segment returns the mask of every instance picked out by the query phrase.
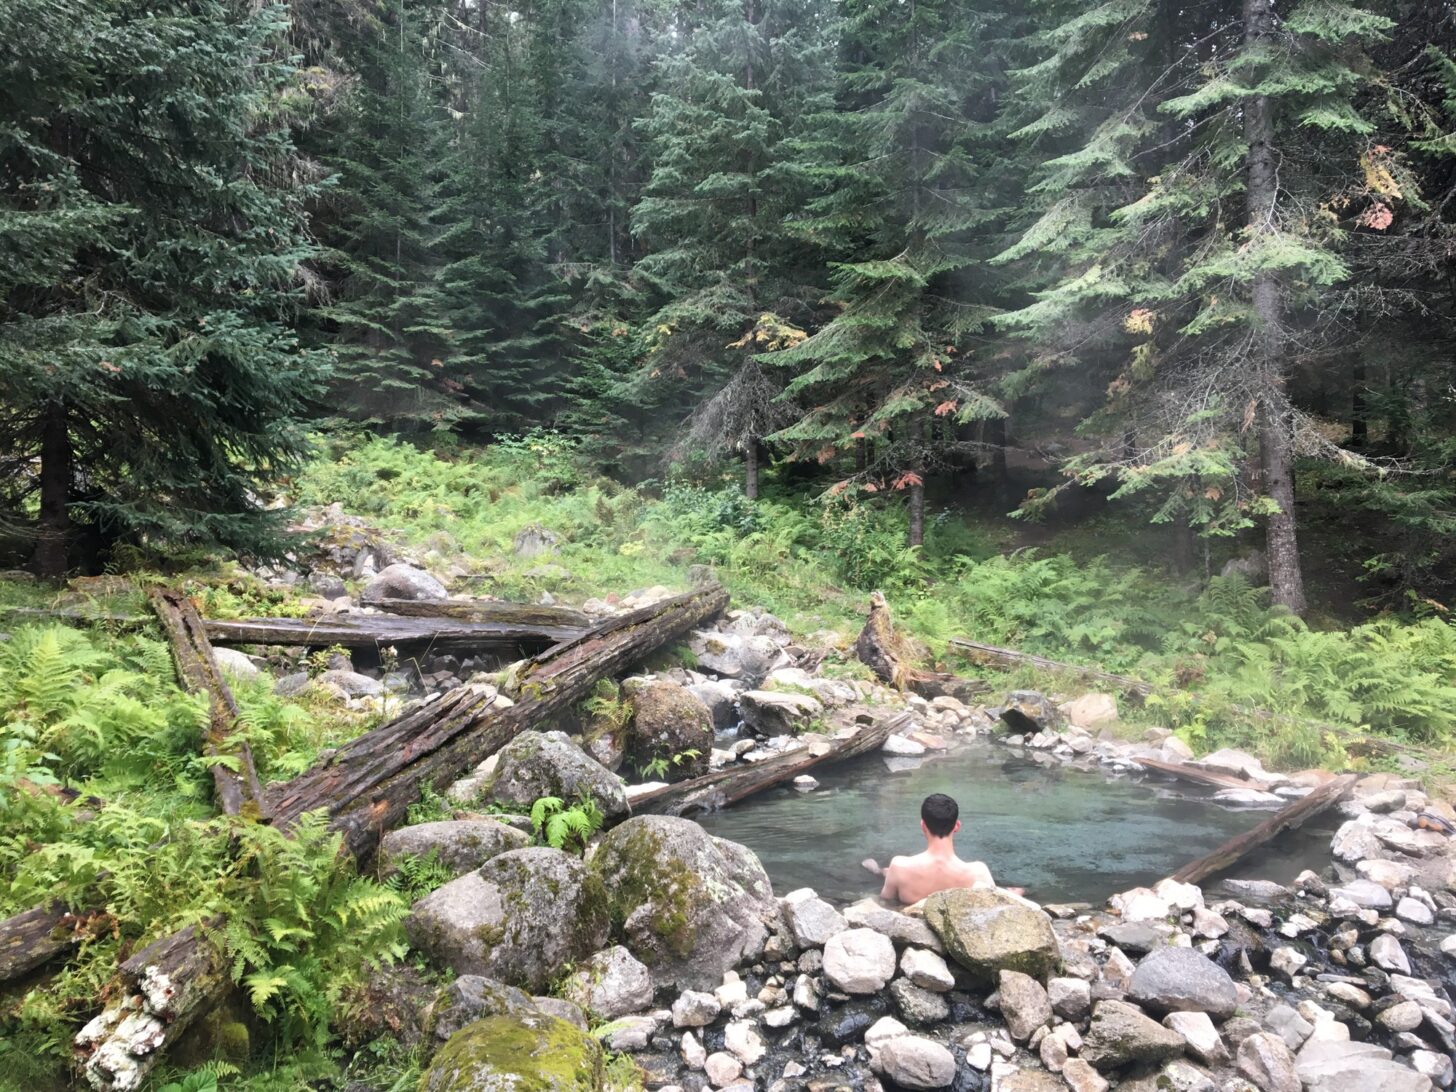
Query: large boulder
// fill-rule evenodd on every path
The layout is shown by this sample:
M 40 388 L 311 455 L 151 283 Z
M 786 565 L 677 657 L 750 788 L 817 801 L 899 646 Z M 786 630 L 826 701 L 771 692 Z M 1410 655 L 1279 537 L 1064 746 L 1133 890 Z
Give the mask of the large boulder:
M 826 978 L 838 989 L 850 994 L 871 994 L 883 989 L 894 975 L 896 968 L 896 955 L 892 942 L 883 934 L 867 928 L 851 928 L 835 933 L 824 946 L 823 969 Z
M 1151 1019 L 1133 1005 L 1111 999 L 1098 1001 L 1079 1056 L 1099 1070 L 1106 1071 L 1137 1063 L 1156 1065 L 1182 1054 L 1185 1044 L 1181 1036 Z
M 449 984 L 431 1007 L 430 1016 L 436 1038 L 444 1042 L 467 1025 L 485 1017 L 507 1014 L 527 1014 L 538 1011 L 532 997 L 523 991 L 490 978 L 477 975 L 461 975 Z
M 743 684 L 731 681 L 707 679 L 687 686 L 688 691 L 700 699 L 708 710 L 715 730 L 726 731 L 732 728 L 739 720 L 737 699 L 743 688 Z
M 669 765 L 662 777 L 670 781 L 699 776 L 708 772 L 709 757 L 714 738 L 712 714 L 701 699 L 679 684 L 663 680 L 645 684 L 632 695 L 633 715 L 626 734 L 626 758 L 640 770 L 656 759 L 668 759 Z
M 627 820 L 606 834 L 592 859 L 591 870 L 604 889 L 614 936 L 650 968 L 658 982 L 684 989 L 714 989 L 721 982 L 724 972 L 761 955 L 771 927 L 781 926 L 769 878 L 754 853 L 740 845 L 711 837 L 694 821 L 675 817 L 643 816 Z
M 614 946 L 592 956 L 583 967 L 572 974 L 563 988 L 563 996 L 604 1021 L 648 1009 L 654 997 L 654 984 L 649 970 L 622 946 Z
M 528 731 L 520 734 L 502 749 L 494 771 L 481 788 L 483 795 L 494 802 L 527 812 L 536 800 L 543 797 L 556 797 L 568 803 L 589 796 L 607 819 L 627 814 L 629 808 L 621 781 L 575 745 L 568 736 L 558 731 L 543 733 Z
M 1306 1092 L 1431 1092 L 1432 1083 L 1427 1076 L 1392 1059 L 1390 1049 L 1368 1042 L 1311 1039 L 1299 1051 L 1295 1060 L 1295 1071 Z
M 604 1078 L 604 1056 L 600 1044 L 587 1033 L 558 1017 L 541 1014 L 496 1015 L 472 1023 L 455 1034 L 435 1055 L 418 1085 L 422 1092 L 601 1092 Z
M 740 707 L 745 725 L 756 734 L 769 737 L 799 734 L 822 716 L 824 709 L 818 700 L 806 694 L 788 691 L 750 690 L 740 695 Z
M 544 991 L 566 966 L 586 959 L 606 943 L 608 926 L 599 880 L 576 858 L 555 849 L 530 848 L 508 851 L 487 861 L 479 870 L 459 877 L 416 902 L 404 925 L 411 944 L 434 961 L 461 974 L 483 975 L 536 992 Z
M 397 871 L 400 860 L 410 857 L 422 858 L 432 854 L 456 876 L 477 868 L 493 857 L 507 851 L 526 847 L 530 841 L 525 833 L 492 819 L 470 819 L 426 823 L 397 829 L 386 834 L 381 843 L 379 853 L 382 873 L 387 876 Z
M 741 634 L 705 630 L 695 632 L 690 639 L 689 648 L 702 670 L 751 684 L 757 684 L 777 668 L 788 665 L 789 659 L 773 638 L 766 636 L 745 636 Z
M 949 954 L 977 984 L 987 988 L 996 987 L 1002 970 L 1014 970 L 1043 981 L 1059 966 L 1059 950 L 1049 916 L 1039 908 L 1008 893 L 989 889 L 956 889 L 934 893 L 924 902 L 924 917 Z
M 1206 1012 L 1213 1020 L 1222 1021 L 1233 1015 L 1238 1003 L 1237 988 L 1228 973 L 1199 952 L 1191 948 L 1169 946 L 1153 950 L 1139 962 L 1132 976 L 1128 991 L 1130 998 L 1160 1016 L 1172 1012 Z
M 1026 1043 L 1038 1029 L 1052 1022 L 1053 1011 L 1047 991 L 1036 979 L 1016 971 L 1004 970 L 1000 973 L 998 994 L 1002 1014 L 1014 1039 L 1018 1042 Z
M 448 591 L 442 583 L 426 571 L 403 563 L 395 563 L 384 568 L 367 583 L 360 594 L 360 601 L 365 604 L 374 604 L 386 599 L 427 600 L 440 600 L 448 597 Z

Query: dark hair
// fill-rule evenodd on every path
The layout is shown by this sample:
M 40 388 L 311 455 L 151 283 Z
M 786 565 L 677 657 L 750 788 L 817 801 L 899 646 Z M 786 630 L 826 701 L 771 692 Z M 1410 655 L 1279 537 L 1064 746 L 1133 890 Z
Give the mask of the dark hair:
M 935 837 L 946 837 L 954 831 L 958 818 L 958 805 L 954 799 L 945 794 L 935 793 L 924 798 L 921 809 L 921 818 L 929 832 Z

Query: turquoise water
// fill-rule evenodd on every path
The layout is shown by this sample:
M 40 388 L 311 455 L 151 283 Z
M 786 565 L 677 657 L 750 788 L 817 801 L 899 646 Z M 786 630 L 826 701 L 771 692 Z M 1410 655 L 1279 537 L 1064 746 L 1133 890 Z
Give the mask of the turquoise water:
M 879 882 L 859 864 L 867 856 L 885 864 L 892 855 L 923 849 L 917 814 L 924 795 L 942 791 L 958 799 L 963 826 L 956 845 L 961 857 L 985 860 L 999 884 L 1025 886 L 1028 896 L 1043 902 L 1100 902 L 1119 890 L 1154 882 L 1267 818 L 1269 811 L 1228 809 L 1167 783 L 1107 777 L 1099 772 L 1033 762 L 1022 752 L 987 742 L 978 742 L 895 773 L 878 754 L 816 773 L 821 787 L 810 794 L 783 787 L 699 820 L 712 834 L 751 846 L 763 861 L 778 894 L 808 885 L 827 897 L 847 901 L 878 892 Z M 1327 862 L 1330 829 L 1316 824 L 1312 830 L 1286 834 L 1230 874 L 1289 883 L 1304 867 L 1322 868 Z

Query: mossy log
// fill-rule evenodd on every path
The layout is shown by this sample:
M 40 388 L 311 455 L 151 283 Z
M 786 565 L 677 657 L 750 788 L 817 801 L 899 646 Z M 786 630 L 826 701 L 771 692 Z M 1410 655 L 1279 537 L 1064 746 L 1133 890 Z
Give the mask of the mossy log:
M 85 925 L 93 915 L 75 914 L 62 902 L 53 900 L 22 912 L 0 922 L 0 982 L 10 981 L 27 974 L 79 943 L 85 934 Z
M 888 604 L 882 593 L 876 591 L 871 594 L 869 615 L 855 643 L 856 656 L 883 682 L 901 691 L 908 690 L 928 699 L 947 695 L 966 702 L 990 690 L 989 685 L 980 680 L 966 678 L 947 673 L 924 670 L 910 665 L 903 640 L 895 631 Z
M 1358 779 L 1357 775 L 1347 774 L 1328 782 L 1293 802 L 1253 829 L 1232 839 L 1210 853 L 1180 868 L 1171 878 L 1181 883 L 1199 884 L 1209 877 L 1227 870 L 1249 853 L 1286 831 L 1295 829 L 1339 802 L 1351 791 Z
M 372 856 L 381 834 L 399 823 L 426 783 L 442 785 L 460 776 L 523 731 L 563 711 L 589 694 L 596 680 L 620 672 L 658 648 L 724 610 L 729 596 L 720 586 L 712 585 L 609 620 L 575 640 L 560 644 L 520 666 L 507 686 L 516 703 L 506 706 L 489 693 L 467 685 L 365 734 L 289 782 L 269 787 L 264 799 L 269 821 L 285 829 L 306 812 L 326 808 L 333 828 L 343 833 L 345 850 L 363 863 Z M 107 1092 L 135 1089 L 187 1022 L 213 1007 L 231 985 L 219 966 L 217 946 L 206 934 L 220 923 L 213 922 L 206 931 L 191 927 L 161 940 L 122 965 L 122 995 L 78 1035 L 74 1044 L 93 1088 Z M 166 993 L 154 1004 L 145 997 L 148 988 Z M 135 1009 L 137 995 L 143 996 L 144 1009 Z
M 674 784 L 637 798 L 632 803 L 633 814 L 663 814 L 687 817 L 731 805 L 774 786 L 782 784 L 813 769 L 874 752 L 879 749 L 890 735 L 909 722 L 910 713 L 901 713 L 892 717 L 878 718 L 868 724 L 856 724 L 854 732 L 837 737 L 812 737 L 804 748 L 753 764 L 728 768 Z
M 154 588 L 149 591 L 149 599 L 167 637 L 178 678 L 187 691 L 206 695 L 209 700 L 209 723 L 204 749 L 208 758 L 224 758 L 230 761 L 211 763 L 218 807 L 226 815 L 260 817 L 262 791 L 249 744 L 234 734 L 241 713 L 230 688 L 218 666 L 202 620 L 189 598 L 174 590 Z
M 574 640 L 589 632 L 585 626 L 519 621 L 477 622 L 448 617 L 406 618 L 391 613 L 332 615 L 316 618 L 262 618 L 231 620 L 209 620 L 204 624 L 209 638 L 218 644 L 247 644 L 381 649 L 388 646 L 428 646 L 436 652 L 467 652 L 489 649 L 543 648 Z

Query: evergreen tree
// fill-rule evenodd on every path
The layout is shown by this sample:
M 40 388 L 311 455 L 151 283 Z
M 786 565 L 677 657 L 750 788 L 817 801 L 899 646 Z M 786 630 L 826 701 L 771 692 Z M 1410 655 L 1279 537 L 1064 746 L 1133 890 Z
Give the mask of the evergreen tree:
M 797 372 L 787 388 L 811 406 L 796 422 L 776 435 L 820 463 L 857 447 L 857 476 L 871 489 L 885 482 L 910 494 L 909 543 L 918 546 L 923 536 L 925 475 L 944 454 L 942 421 L 968 422 L 1001 417 L 1005 411 L 965 353 L 1000 302 L 996 278 L 984 265 L 985 236 L 996 237 L 1005 214 L 1001 189 L 1010 181 L 987 141 L 996 128 L 995 94 L 1005 81 L 1004 56 L 995 45 L 1010 36 L 1011 7 L 971 6 L 935 0 L 906 4 L 881 0 L 855 0 L 846 6 L 846 33 L 837 112 L 820 120 L 828 135 L 817 142 L 821 158 L 816 171 L 824 191 L 794 228 L 835 256 L 832 275 L 837 315 L 800 344 L 767 359 Z
M 0 248 L 0 416 L 0 459 L 8 517 L 35 531 L 34 567 L 57 577 L 75 560 L 92 564 L 115 542 L 183 542 L 251 548 L 265 543 L 271 524 L 254 491 L 292 468 L 304 452 L 303 418 L 325 372 L 319 357 L 301 351 L 289 326 L 299 304 L 298 265 L 309 255 L 301 207 L 308 190 L 298 180 L 279 102 L 296 77 L 280 50 L 287 24 L 280 7 L 215 1 L 92 4 L 78 0 L 13 0 L 0 9 L 0 104 L 7 122 L 0 136 Z

